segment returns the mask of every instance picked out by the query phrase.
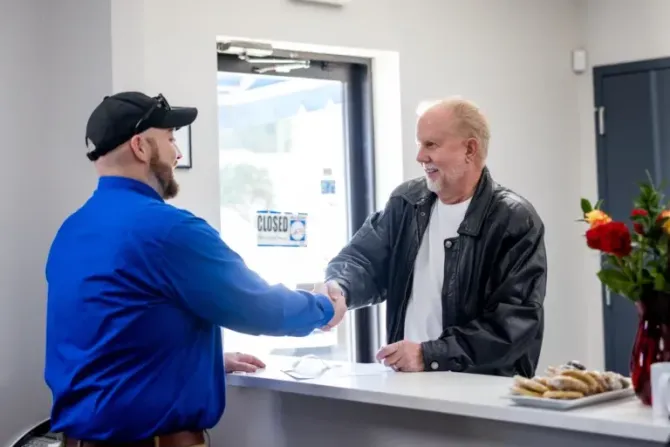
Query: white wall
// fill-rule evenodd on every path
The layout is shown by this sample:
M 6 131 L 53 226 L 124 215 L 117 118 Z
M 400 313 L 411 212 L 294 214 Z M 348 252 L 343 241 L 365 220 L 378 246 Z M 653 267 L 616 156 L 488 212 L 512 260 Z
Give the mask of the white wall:
M 60 222 L 88 196 L 95 184 L 95 177 L 86 159 L 83 145 L 85 124 L 91 109 L 111 88 L 111 38 L 109 14 L 109 0 L 42 2 L 38 0 L 2 0 L 0 5 L 0 133 L 2 140 L 0 147 L 4 162 L 0 183 L 0 190 L 4 191 L 0 224 L 0 412 L 0 446 L 24 425 L 49 415 L 49 395 L 43 383 L 45 298 L 44 267 L 47 250 Z
M 48 414 L 48 396 L 42 384 L 44 310 L 43 267 L 48 245 L 60 221 L 86 198 L 95 184 L 94 172 L 84 157 L 83 136 L 86 117 L 100 98 L 111 90 L 133 89 L 165 93 L 172 103 L 198 106 L 201 114 L 193 129 L 193 170 L 178 173 L 184 190 L 177 202 L 219 226 L 215 38 L 225 34 L 259 39 L 397 51 L 400 61 L 404 179 L 421 174 L 414 160 L 414 111 L 420 101 L 459 93 L 478 101 L 489 114 L 493 132 L 490 165 L 496 178 L 532 200 L 546 222 L 550 272 L 546 311 L 547 326 L 542 365 L 578 358 L 597 368 L 602 365 L 602 327 L 595 259 L 582 247 L 582 228 L 575 223 L 580 195 L 596 196 L 591 75 L 576 76 L 570 70 L 570 50 L 586 45 L 592 64 L 670 55 L 670 35 L 665 23 L 670 14 L 665 0 L 471 0 L 467 2 L 452 0 L 355 0 L 343 10 L 292 3 L 288 0 L 200 0 L 196 3 L 177 0 L 118 0 L 39 2 L 35 0 L 0 0 L 0 131 L 6 163 L 0 185 L 7 192 L 0 220 L 0 283 L 0 327 L 0 444 L 23 423 Z

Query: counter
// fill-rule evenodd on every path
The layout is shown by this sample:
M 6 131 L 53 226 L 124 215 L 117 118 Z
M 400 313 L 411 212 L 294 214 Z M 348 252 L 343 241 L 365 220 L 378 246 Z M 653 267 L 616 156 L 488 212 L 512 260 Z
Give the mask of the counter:
M 345 445 L 355 447 L 418 445 L 422 447 L 451 445 L 466 446 L 564 446 L 569 444 L 607 447 L 666 445 L 670 436 L 670 421 L 651 418 L 651 409 L 640 404 L 635 397 L 568 411 L 543 410 L 517 406 L 506 398 L 512 379 L 496 377 L 446 372 L 400 373 L 384 369 L 380 365 L 348 364 L 340 363 L 317 379 L 298 381 L 283 372 L 294 362 L 295 358 L 274 357 L 266 359 L 267 369 L 254 374 L 229 375 L 227 409 L 223 420 L 213 432 L 213 446 L 257 447 L 276 446 L 284 447 Z

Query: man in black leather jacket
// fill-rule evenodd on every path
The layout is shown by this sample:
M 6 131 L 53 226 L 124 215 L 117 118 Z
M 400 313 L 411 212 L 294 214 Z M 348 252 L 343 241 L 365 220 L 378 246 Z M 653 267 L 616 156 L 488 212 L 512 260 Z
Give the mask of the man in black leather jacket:
M 398 371 L 454 371 L 509 376 L 517 374 L 529 377 L 535 373 L 542 345 L 544 322 L 543 306 L 547 273 L 543 222 L 528 201 L 494 181 L 485 165 L 490 133 L 486 120 L 475 104 L 461 99 L 449 99 L 433 106 L 422 115 L 417 125 L 418 159 L 425 171 L 425 177 L 408 181 L 396 188 L 383 210 L 372 214 L 344 249 L 329 263 L 326 274 L 326 285 L 331 293 L 343 292 L 350 310 L 386 301 L 388 344 L 378 352 L 377 358 Z

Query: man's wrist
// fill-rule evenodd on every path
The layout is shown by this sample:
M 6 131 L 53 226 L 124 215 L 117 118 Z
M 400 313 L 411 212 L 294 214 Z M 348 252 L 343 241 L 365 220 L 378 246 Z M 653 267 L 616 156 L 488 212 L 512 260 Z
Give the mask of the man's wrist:
M 343 286 L 341 282 L 335 279 L 331 279 L 326 281 L 326 286 L 330 293 L 331 289 L 332 288 L 345 299 L 345 303 L 348 303 L 347 290 L 345 286 Z

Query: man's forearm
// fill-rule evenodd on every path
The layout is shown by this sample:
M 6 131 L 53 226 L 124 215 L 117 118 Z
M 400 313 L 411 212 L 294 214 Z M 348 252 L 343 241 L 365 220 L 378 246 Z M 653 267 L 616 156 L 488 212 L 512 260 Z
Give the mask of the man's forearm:
M 247 267 L 240 256 L 228 247 L 221 239 L 216 231 L 200 219 L 191 219 L 174 227 L 166 240 L 165 264 L 163 270 L 170 281 L 169 294 L 179 297 L 185 305 L 200 317 L 214 324 L 239 332 L 258 335 L 307 335 L 315 329 L 325 326 L 333 318 L 334 312 L 331 300 L 326 296 L 291 290 L 280 284 L 270 285 L 256 273 Z
M 429 371 L 447 371 L 464 372 L 475 370 L 513 369 L 515 361 L 526 352 L 542 328 L 543 310 L 540 305 L 522 305 L 500 304 L 495 312 L 476 319 L 465 325 L 448 328 L 440 339 L 421 343 L 425 369 Z M 513 320 L 515 327 L 508 327 Z
M 352 239 L 328 265 L 326 271 L 326 281 L 333 280 L 337 282 L 345 294 L 348 307 L 354 309 L 381 302 L 384 294 L 384 288 L 387 283 L 388 264 L 390 255 L 389 235 L 389 223 L 391 216 L 388 203 L 387 208 L 384 212 L 373 213 L 356 233 Z

